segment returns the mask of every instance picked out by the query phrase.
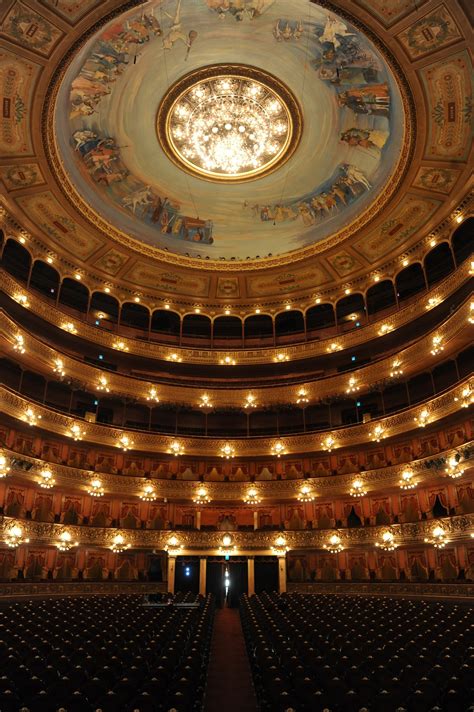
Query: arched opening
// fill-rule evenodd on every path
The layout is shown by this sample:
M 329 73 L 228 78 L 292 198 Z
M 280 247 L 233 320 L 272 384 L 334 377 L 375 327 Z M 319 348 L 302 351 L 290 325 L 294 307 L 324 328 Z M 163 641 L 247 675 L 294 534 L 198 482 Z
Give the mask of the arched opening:
M 50 299 L 56 300 L 58 290 L 60 281 L 60 275 L 52 266 L 38 259 L 33 265 L 30 281 L 30 287 L 34 289 L 46 297 Z
M 191 343 L 194 339 L 207 340 L 210 342 L 211 334 L 211 321 L 207 316 L 195 314 L 189 314 L 184 316 L 183 321 L 182 333 L 183 339 L 189 340 Z
M 352 327 L 365 322 L 365 304 L 363 295 L 359 293 L 355 293 L 344 297 L 337 302 L 336 307 L 336 314 L 337 324 L 347 327 Z
M 147 308 L 139 304 L 126 302 L 122 305 L 120 317 L 120 323 L 121 325 L 144 331 L 148 331 L 150 318 L 150 314 Z
M 375 284 L 368 289 L 366 296 L 368 314 L 371 315 L 383 310 L 387 309 L 396 305 L 396 299 L 394 286 L 391 280 L 384 280 Z
M 308 309 L 306 313 L 306 325 L 308 333 L 321 329 L 329 328 L 335 326 L 335 312 L 332 304 L 327 303 L 323 304 L 317 305 Z
M 396 277 L 396 287 L 398 295 L 400 301 L 407 299 L 420 292 L 426 289 L 425 281 L 422 267 L 419 263 L 415 263 L 400 271 Z
M 289 310 L 277 314 L 275 318 L 275 332 L 278 343 L 279 338 L 295 334 L 303 334 L 305 330 L 305 323 L 303 313 L 296 310 Z
M 31 257 L 28 251 L 20 244 L 14 240 L 10 239 L 6 243 L 5 247 L 3 251 L 1 263 L 3 268 L 10 274 L 21 282 L 26 283 L 28 279 L 31 263 Z
M 425 271 L 427 278 L 428 285 L 431 286 L 454 271 L 455 267 L 454 261 L 451 250 L 448 244 L 445 242 L 437 246 L 427 254 L 424 261 Z
M 456 261 L 458 265 L 468 258 L 473 256 L 474 248 L 474 217 L 470 217 L 463 222 L 455 231 L 452 238 L 452 246 Z
M 166 310 L 157 310 L 153 312 L 151 320 L 151 332 L 167 335 L 174 337 L 178 340 L 180 333 L 180 316 L 174 312 Z
M 244 322 L 244 334 L 245 340 L 259 339 L 264 338 L 273 339 L 273 323 L 272 318 L 268 315 L 253 315 L 246 318 Z
M 88 308 L 89 296 L 88 289 L 77 280 L 65 278 L 61 284 L 59 296 L 59 303 L 65 306 L 70 307 L 82 313 L 86 313 Z
M 95 320 L 100 314 L 104 315 L 100 320 L 113 324 L 117 324 L 118 320 L 120 306 L 118 300 L 113 296 L 99 292 L 94 292 L 91 297 L 90 308 L 90 313 Z
M 214 320 L 214 327 L 213 331 L 214 343 L 220 340 L 224 341 L 233 340 L 237 340 L 240 342 L 242 339 L 242 322 L 238 317 L 226 316 L 218 317 Z

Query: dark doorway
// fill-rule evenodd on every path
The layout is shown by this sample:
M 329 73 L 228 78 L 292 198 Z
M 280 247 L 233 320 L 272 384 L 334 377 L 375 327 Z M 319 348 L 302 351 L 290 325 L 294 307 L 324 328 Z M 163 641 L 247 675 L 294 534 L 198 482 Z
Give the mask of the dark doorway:
M 207 563 L 206 592 L 215 595 L 217 607 L 238 607 L 240 596 L 248 592 L 248 568 L 246 559 L 236 559 L 221 557 L 208 558 Z
M 176 561 L 175 578 L 175 592 L 189 592 L 197 594 L 199 593 L 199 557 L 177 557 Z
M 255 593 L 259 594 L 264 591 L 269 592 L 279 590 L 279 584 L 278 561 L 277 557 L 271 557 L 255 556 Z
M 148 576 L 148 580 L 152 582 L 163 582 L 163 557 L 167 555 L 163 554 L 161 555 L 150 555 L 149 557 Z M 165 560 L 165 566 L 166 564 L 166 558 Z

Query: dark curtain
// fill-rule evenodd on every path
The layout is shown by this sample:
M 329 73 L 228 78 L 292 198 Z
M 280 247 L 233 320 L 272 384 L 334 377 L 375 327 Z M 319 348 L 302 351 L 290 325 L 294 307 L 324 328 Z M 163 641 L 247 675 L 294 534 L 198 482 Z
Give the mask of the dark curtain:
M 175 592 L 189 592 L 197 594 L 199 591 L 199 558 L 195 557 L 177 557 L 175 575 Z
M 255 559 L 255 592 L 258 594 L 264 591 L 270 592 L 279 590 L 278 557 L 256 557 Z
M 237 562 L 229 561 L 230 584 L 228 602 L 229 607 L 238 607 L 240 598 L 243 594 L 248 592 L 248 568 L 247 561 Z
M 224 586 L 224 574 L 225 570 L 224 561 L 213 561 L 208 559 L 206 573 L 206 593 L 212 593 L 215 599 L 217 607 L 222 607 L 224 602 L 225 593 Z

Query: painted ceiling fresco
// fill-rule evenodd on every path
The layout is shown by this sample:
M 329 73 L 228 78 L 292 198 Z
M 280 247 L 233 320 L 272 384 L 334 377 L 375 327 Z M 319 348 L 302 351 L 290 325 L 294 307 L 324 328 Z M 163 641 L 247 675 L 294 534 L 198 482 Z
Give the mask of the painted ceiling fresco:
M 404 143 L 405 119 L 400 89 L 384 57 L 360 30 L 328 10 L 305 0 L 154 0 L 108 23 L 80 49 L 67 69 L 55 101 L 55 140 L 66 174 L 81 197 L 100 217 L 130 236 L 169 251 L 192 256 L 241 260 L 285 253 L 316 243 L 349 227 L 381 197 L 397 168 Z M 301 142 L 290 160 L 271 175 L 238 185 L 216 184 L 185 173 L 166 156 L 157 138 L 156 117 L 160 103 L 169 86 L 193 70 L 217 63 L 241 63 L 257 67 L 274 75 L 293 90 L 304 117 Z

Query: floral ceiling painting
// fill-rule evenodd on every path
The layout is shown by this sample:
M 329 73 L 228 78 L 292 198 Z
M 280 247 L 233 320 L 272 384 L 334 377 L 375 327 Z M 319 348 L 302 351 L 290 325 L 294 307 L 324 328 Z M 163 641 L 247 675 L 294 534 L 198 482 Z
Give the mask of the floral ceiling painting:
M 365 33 L 345 18 L 305 0 L 153 0 L 112 20 L 78 49 L 58 85 L 54 105 L 54 144 L 72 193 L 106 223 L 126 235 L 166 251 L 201 258 L 243 260 L 287 253 L 318 243 L 349 228 L 380 205 L 384 195 L 399 176 L 407 141 L 406 100 L 385 55 Z M 290 90 L 298 105 L 301 118 L 299 142 L 291 156 L 270 174 L 239 183 L 214 182 L 187 172 L 164 152 L 157 129 L 157 116 L 161 102 L 173 85 L 189 74 L 215 64 L 238 64 L 264 71 Z

